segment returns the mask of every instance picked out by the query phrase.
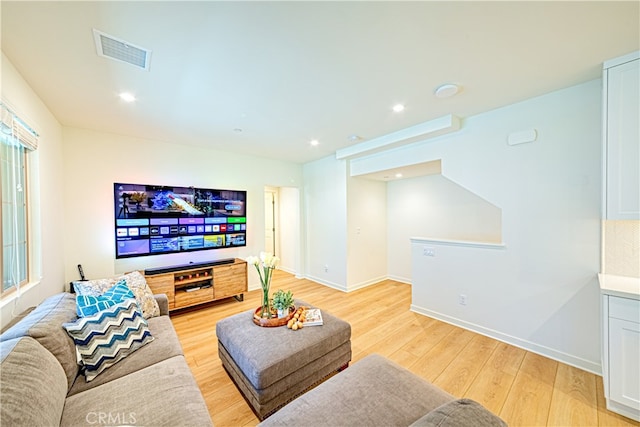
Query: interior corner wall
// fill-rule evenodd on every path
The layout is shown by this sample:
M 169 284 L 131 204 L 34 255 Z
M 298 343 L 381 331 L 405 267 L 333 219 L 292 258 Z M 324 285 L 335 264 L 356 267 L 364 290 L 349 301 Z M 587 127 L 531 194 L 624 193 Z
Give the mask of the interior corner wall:
M 347 182 L 347 290 L 351 291 L 380 281 L 387 278 L 387 211 L 386 182 L 350 177 Z
M 305 271 L 308 278 L 312 280 L 340 290 L 347 291 L 347 166 L 344 160 L 336 160 L 334 156 L 329 156 L 303 165 L 305 226 L 306 234 L 304 238 L 306 246 Z
M 484 263 L 485 256 L 472 257 L 459 252 L 449 260 L 449 250 L 437 252 L 435 257 L 426 257 L 416 250 L 410 265 L 405 261 L 411 237 L 429 238 L 424 221 L 439 214 L 429 211 L 438 207 L 425 205 L 417 212 L 394 204 L 389 195 L 389 277 L 412 277 L 412 310 L 433 315 L 594 372 L 600 369 L 599 288 L 596 275 L 600 271 L 601 143 L 601 80 L 595 80 L 465 119 L 462 129 L 455 133 L 390 151 L 366 161 L 397 164 L 400 159 L 408 163 L 442 159 L 442 175 L 502 209 L 502 236 L 505 247 L 504 251 L 489 250 L 499 261 L 491 265 Z M 514 146 L 507 145 L 508 134 L 529 129 L 537 129 L 537 141 Z M 418 191 L 409 187 L 415 183 L 399 181 L 388 188 L 400 191 Z M 462 307 L 457 299 L 462 292 L 467 298 L 467 305 Z
M 131 270 L 233 257 L 244 258 L 264 250 L 264 187 L 302 186 L 302 167 L 298 164 L 202 148 L 123 136 L 103 132 L 63 127 L 65 165 L 63 202 L 58 204 L 65 214 L 64 228 L 66 280 L 77 279 L 76 264 L 82 264 L 88 278 L 104 277 Z M 185 253 L 121 259 L 115 260 L 113 186 L 116 182 L 234 189 L 247 190 L 247 246 Z M 249 269 L 249 289 L 259 289 L 259 283 L 255 269 Z
M 407 282 L 411 282 L 411 248 L 407 240 L 414 236 L 429 236 L 430 238 L 491 243 L 502 243 L 502 220 L 501 209 L 440 174 L 388 182 L 388 214 L 390 218 L 401 218 L 401 221 L 393 221 L 388 224 L 388 237 L 390 246 L 396 249 L 388 254 L 390 277 Z
M 64 267 L 64 252 L 62 248 L 65 237 L 61 224 L 64 220 L 64 210 L 59 193 L 63 187 L 63 172 L 64 167 L 63 154 L 62 127 L 59 123 L 5 55 L 2 52 L 1 79 L 2 99 L 22 118 L 35 128 L 39 134 L 39 147 L 37 151 L 37 164 L 29 164 L 37 169 L 35 174 L 39 181 L 33 185 L 38 193 L 33 195 L 39 206 L 39 218 L 33 219 L 39 223 L 29 232 L 38 234 L 31 238 L 38 240 L 40 249 L 40 277 L 32 278 L 40 283 L 23 291 L 22 295 L 15 305 L 13 301 L 1 306 L 1 324 L 5 325 L 13 318 L 13 314 L 20 314 L 24 309 L 38 304 L 47 297 L 64 290 L 65 286 Z

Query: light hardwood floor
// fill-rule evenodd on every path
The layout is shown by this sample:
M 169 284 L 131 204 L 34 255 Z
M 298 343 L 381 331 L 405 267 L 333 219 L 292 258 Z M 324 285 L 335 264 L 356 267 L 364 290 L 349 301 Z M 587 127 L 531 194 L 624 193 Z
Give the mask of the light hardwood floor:
M 291 289 L 295 297 L 326 310 L 350 323 L 352 327 L 352 364 L 370 353 L 381 354 L 456 396 L 468 397 L 480 402 L 512 426 L 636 426 L 640 424 L 606 410 L 601 377 L 452 325 L 410 311 L 411 285 L 388 280 L 347 294 L 276 270 L 271 287 L 272 291 Z M 255 426 L 258 420 L 222 367 L 218 356 L 215 326 L 219 319 L 260 306 L 260 290 L 246 293 L 243 303 L 230 299 L 171 315 L 188 362 L 207 403 L 214 424 L 218 427 Z M 256 327 L 248 320 L 244 327 Z

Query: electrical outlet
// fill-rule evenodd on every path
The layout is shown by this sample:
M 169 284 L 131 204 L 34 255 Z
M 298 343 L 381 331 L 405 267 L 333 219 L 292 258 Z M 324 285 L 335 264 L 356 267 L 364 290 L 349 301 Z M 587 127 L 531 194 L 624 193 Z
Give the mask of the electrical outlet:
M 464 294 L 460 294 L 458 299 L 459 303 L 459 305 L 466 306 L 467 304 L 467 296 Z
M 324 268 L 325 273 L 326 273 L 330 270 L 329 269 L 328 265 L 325 265 Z
M 435 249 L 431 247 L 423 247 L 423 256 L 426 256 L 435 257 Z

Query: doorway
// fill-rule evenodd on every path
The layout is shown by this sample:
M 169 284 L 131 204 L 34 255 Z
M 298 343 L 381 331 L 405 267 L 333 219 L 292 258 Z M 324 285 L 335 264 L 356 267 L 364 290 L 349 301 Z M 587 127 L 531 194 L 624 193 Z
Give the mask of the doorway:
M 279 239 L 276 238 L 277 222 L 276 208 L 277 200 L 277 189 L 267 188 L 264 194 L 265 227 L 265 252 L 269 252 L 279 257 L 279 252 L 277 249 L 277 244 Z
M 265 231 L 264 247 L 266 252 L 271 252 L 280 258 L 280 269 L 300 277 L 302 273 L 301 260 L 301 223 L 300 190 L 295 187 L 265 187 L 264 193 Z

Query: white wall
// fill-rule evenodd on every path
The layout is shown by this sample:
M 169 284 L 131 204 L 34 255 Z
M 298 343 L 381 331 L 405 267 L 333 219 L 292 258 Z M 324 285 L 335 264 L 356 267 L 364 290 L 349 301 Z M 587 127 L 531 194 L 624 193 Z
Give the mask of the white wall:
M 304 225 L 306 233 L 304 239 L 306 246 L 305 271 L 308 278 L 317 282 L 342 290 L 346 290 L 347 278 L 347 174 L 345 162 L 336 160 L 332 155 L 316 161 L 303 165 L 304 181 Z
M 369 180 L 362 178 L 347 178 L 347 279 L 346 286 L 349 291 L 386 279 L 387 275 L 387 209 L 386 186 L 385 182 Z
M 600 80 L 595 80 L 466 119 L 460 132 L 392 151 L 364 160 L 382 165 L 388 162 L 442 159 L 442 175 L 501 209 L 504 250 L 439 248 L 435 257 L 423 257 L 420 246 L 413 251 L 413 271 L 407 270 L 407 263 L 395 262 L 397 254 L 406 254 L 409 237 L 434 237 L 420 234 L 430 229 L 417 218 L 438 218 L 441 208 L 437 203 L 408 214 L 393 206 L 389 208 L 390 229 L 398 236 L 389 239 L 389 275 L 402 277 L 413 276 L 413 310 L 451 321 L 594 372 L 600 371 L 599 306 L 599 289 L 596 276 L 600 269 L 600 219 L 601 93 Z M 537 142 L 509 147 L 506 140 L 510 133 L 534 128 L 539 132 Z M 388 188 L 398 191 L 416 184 L 399 182 Z M 460 292 L 468 296 L 468 304 L 463 308 L 457 303 Z M 431 185 L 425 178 L 420 184 Z
M 439 174 L 387 182 L 388 191 L 387 200 L 388 217 L 394 219 L 387 225 L 389 242 L 388 263 L 389 276 L 400 281 L 411 282 L 411 249 L 409 240 L 410 236 L 428 236 L 432 238 L 502 243 L 502 233 L 501 209 L 490 203 L 445 177 Z
M 65 271 L 67 280 L 77 279 L 76 265 L 81 263 L 88 278 L 103 277 L 126 271 L 164 265 L 173 265 L 187 262 L 255 255 L 264 250 L 264 186 L 299 186 L 302 180 L 302 167 L 297 164 L 163 142 L 139 139 L 100 132 L 64 127 L 65 184 L 64 205 L 66 214 L 65 229 L 66 256 Z M 113 182 L 222 188 L 247 190 L 247 246 L 243 247 L 115 260 L 113 228 Z M 249 289 L 259 288 L 259 282 L 253 269 L 249 269 Z
M 306 262 L 306 276 L 312 280 L 343 291 L 351 291 L 387 278 L 386 265 L 386 187 L 384 183 L 360 178 L 349 178 L 346 161 L 336 160 L 333 155 L 304 165 L 305 222 Z
M 64 187 L 63 182 L 62 130 L 59 123 L 2 52 L 1 79 L 2 99 L 21 117 L 34 127 L 40 135 L 39 147 L 36 155 L 37 163 L 30 165 L 37 170 L 30 172 L 38 177 L 37 182 L 31 182 L 36 211 L 39 211 L 35 229 L 29 230 L 34 234 L 40 248 L 39 277 L 33 278 L 40 281 L 36 285 L 23 288 L 23 296 L 16 302 L 14 296 L 3 299 L 1 309 L 1 325 L 5 324 L 11 320 L 13 312 L 18 314 L 26 308 L 37 304 L 47 297 L 64 290 L 65 283 L 64 272 L 64 242 L 65 236 L 61 226 L 64 221 L 64 207 L 60 197 Z

